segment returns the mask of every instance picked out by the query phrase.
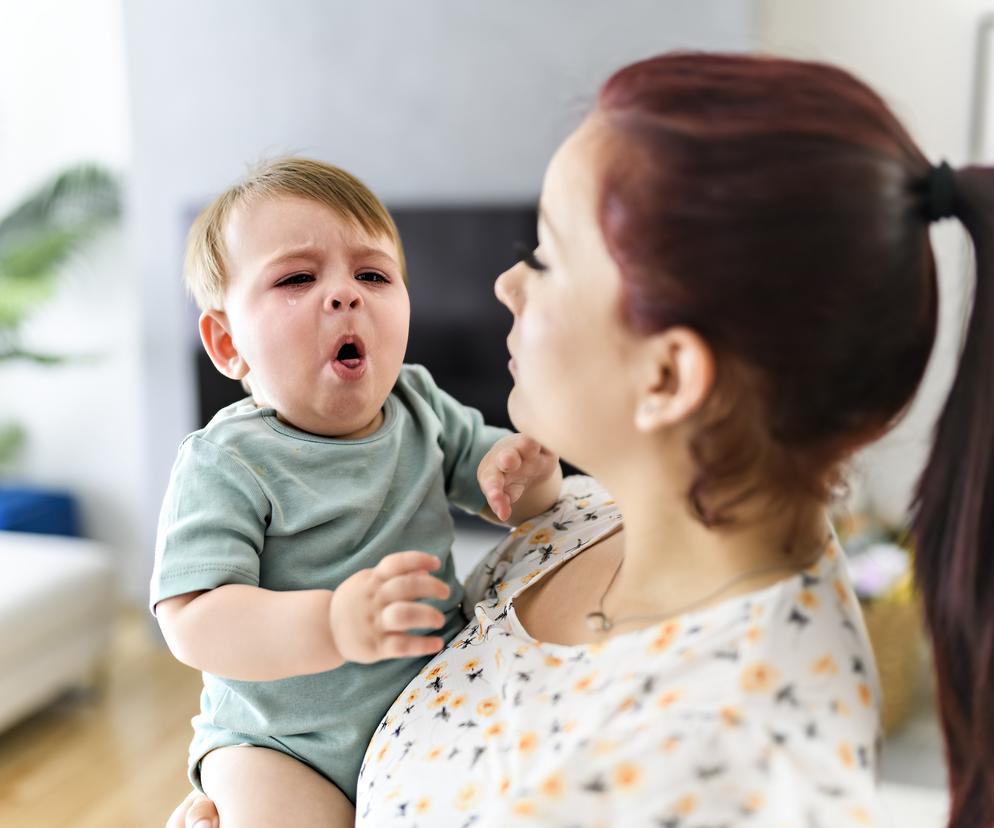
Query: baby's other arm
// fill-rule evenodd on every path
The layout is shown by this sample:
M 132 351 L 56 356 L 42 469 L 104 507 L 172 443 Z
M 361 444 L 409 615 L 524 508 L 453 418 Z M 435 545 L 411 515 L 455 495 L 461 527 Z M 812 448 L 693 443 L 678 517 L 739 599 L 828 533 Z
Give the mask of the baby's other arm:
M 375 568 L 361 570 L 343 581 L 336 590 L 275 591 L 242 584 L 228 584 L 206 591 L 185 593 L 157 602 L 156 614 L 166 641 L 176 658 L 193 668 L 231 679 L 253 681 L 268 681 L 334 669 L 347 661 L 366 663 L 392 658 L 427 655 L 439 651 L 445 644 L 440 637 L 410 635 L 408 630 L 440 628 L 446 620 L 440 611 L 417 600 L 423 598 L 447 598 L 450 587 L 429 573 L 439 567 L 438 559 L 424 552 L 402 552 L 386 556 Z
M 514 434 L 498 440 L 482 459 L 478 469 L 478 481 L 489 505 L 480 513 L 483 517 L 494 522 L 515 526 L 549 509 L 558 498 L 562 483 L 562 473 L 557 457 L 531 438 L 523 434 Z

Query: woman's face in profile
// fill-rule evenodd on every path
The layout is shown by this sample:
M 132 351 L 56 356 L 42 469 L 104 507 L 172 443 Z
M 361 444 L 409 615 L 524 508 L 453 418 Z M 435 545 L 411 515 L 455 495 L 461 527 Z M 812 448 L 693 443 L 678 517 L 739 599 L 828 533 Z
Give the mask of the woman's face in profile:
M 603 129 L 592 116 L 561 145 L 548 167 L 539 206 L 538 249 L 498 278 L 495 289 L 498 299 L 512 311 L 515 320 L 508 339 L 514 385 L 508 401 L 509 416 L 517 429 L 532 436 L 579 467 L 592 472 L 598 465 L 598 459 L 623 447 L 619 443 L 632 428 L 634 404 L 632 361 L 627 359 L 638 338 L 622 324 L 620 304 L 621 283 L 618 268 L 606 249 L 597 217 L 598 160 Z

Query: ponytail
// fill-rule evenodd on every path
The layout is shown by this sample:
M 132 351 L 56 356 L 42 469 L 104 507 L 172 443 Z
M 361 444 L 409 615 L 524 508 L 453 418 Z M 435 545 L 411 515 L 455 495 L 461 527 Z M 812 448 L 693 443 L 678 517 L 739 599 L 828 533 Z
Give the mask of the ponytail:
M 916 571 L 934 651 L 942 723 L 945 736 L 951 791 L 950 828 L 994 828 L 994 168 L 971 167 L 955 172 L 951 211 L 961 220 L 972 238 L 976 261 L 976 278 L 968 327 L 955 379 L 936 427 L 934 444 L 916 493 L 913 529 L 916 541 Z

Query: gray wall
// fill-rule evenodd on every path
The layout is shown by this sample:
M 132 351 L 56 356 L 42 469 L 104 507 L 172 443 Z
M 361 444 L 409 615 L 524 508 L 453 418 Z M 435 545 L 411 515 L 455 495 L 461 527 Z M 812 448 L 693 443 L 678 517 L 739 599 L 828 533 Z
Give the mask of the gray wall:
M 597 87 L 614 67 L 672 48 L 748 49 L 753 35 L 753 0 L 503 0 L 385 0 L 376 2 L 189 0 L 124 0 L 132 125 L 131 233 L 136 271 L 142 286 L 143 365 L 148 457 L 145 561 L 136 570 L 131 590 L 141 596 L 150 567 L 155 514 L 179 440 L 196 425 L 190 348 L 195 339 L 194 316 L 179 286 L 179 269 L 187 212 L 236 178 L 253 159 L 286 151 L 312 154 L 351 169 L 390 203 L 446 201 L 531 201 L 537 197 L 544 167 L 554 148 L 584 113 Z

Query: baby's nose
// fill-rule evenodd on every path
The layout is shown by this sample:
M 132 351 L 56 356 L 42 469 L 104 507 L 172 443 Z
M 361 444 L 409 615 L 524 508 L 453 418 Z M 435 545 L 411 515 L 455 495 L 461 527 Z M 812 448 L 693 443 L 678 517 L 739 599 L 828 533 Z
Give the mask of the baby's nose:
M 325 300 L 324 306 L 326 311 L 329 312 L 346 309 L 354 310 L 361 306 L 362 302 L 360 294 L 354 289 L 350 287 L 348 288 L 336 288 L 329 293 Z

